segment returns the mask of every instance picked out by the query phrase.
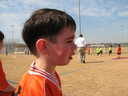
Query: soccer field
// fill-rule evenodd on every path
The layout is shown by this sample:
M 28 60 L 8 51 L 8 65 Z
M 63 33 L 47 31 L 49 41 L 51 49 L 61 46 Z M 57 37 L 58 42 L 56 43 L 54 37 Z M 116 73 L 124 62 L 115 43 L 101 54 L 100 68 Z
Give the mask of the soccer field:
M 128 96 L 128 74 L 128 54 L 122 54 L 122 57 L 127 57 L 127 58 L 117 59 L 111 59 L 116 57 L 116 55 L 114 53 L 112 56 L 108 56 L 108 54 L 106 54 L 102 56 L 91 55 L 87 55 L 86 62 L 85 64 L 80 64 L 77 55 L 75 55 L 69 65 L 57 67 L 57 71 L 60 73 L 62 81 L 62 85 L 63 91 L 66 95 L 67 96 Z M 5 72 L 6 72 L 7 78 L 15 87 L 23 75 L 23 74 L 28 68 L 34 58 L 33 56 L 29 55 L 30 56 L 24 55 L 10 55 L 6 56 L 4 55 L 0 55 L 1 60 L 2 59 Z

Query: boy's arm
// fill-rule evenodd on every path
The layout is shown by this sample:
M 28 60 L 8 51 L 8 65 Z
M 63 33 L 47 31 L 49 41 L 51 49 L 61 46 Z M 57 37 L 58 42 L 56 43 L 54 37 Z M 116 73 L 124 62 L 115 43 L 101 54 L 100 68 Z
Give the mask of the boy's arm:
M 0 91 L 5 92 L 10 92 L 14 91 L 14 88 L 7 82 L 4 71 L 3 70 L 2 64 L 0 60 Z
M 0 76 L 0 91 L 4 91 L 9 85 L 5 78 L 2 76 Z
M 14 92 L 15 88 L 13 86 L 9 85 L 8 84 L 7 88 L 4 89 L 3 92 Z

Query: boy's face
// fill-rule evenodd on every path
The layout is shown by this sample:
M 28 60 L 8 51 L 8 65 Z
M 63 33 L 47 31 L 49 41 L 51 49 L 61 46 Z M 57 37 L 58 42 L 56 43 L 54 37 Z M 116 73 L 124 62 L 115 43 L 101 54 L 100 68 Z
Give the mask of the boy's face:
M 56 43 L 49 42 L 48 46 L 48 50 L 49 60 L 51 63 L 52 64 L 56 66 L 57 65 L 63 65 L 68 64 L 74 54 L 76 47 L 74 43 L 75 34 L 73 30 L 69 27 L 65 27 L 62 31 L 61 29 L 60 35 L 59 33 L 56 37 Z

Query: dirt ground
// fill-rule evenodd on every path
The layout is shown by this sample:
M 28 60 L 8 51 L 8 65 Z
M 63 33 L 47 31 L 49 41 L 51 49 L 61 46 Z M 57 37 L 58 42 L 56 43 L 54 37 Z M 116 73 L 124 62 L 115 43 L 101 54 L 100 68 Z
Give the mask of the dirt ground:
M 116 57 L 116 55 L 108 56 L 107 54 L 102 56 L 91 55 L 87 55 L 86 62 L 85 64 L 80 64 L 77 55 L 75 55 L 73 59 L 70 63 L 69 65 L 61 67 L 57 67 L 57 71 L 60 73 L 62 81 L 62 85 L 64 94 L 66 94 L 66 96 L 128 96 L 128 56 L 128 52 L 127 54 L 123 54 L 122 57 L 127 57 L 127 58 L 117 59 L 111 59 Z M 22 75 L 28 68 L 31 63 L 33 58 L 35 58 L 33 56 L 17 55 L 10 55 L 6 56 L 0 55 L 1 60 L 2 59 L 4 67 L 5 73 L 6 71 L 7 78 L 12 85 L 16 86 L 20 79 L 21 79 Z

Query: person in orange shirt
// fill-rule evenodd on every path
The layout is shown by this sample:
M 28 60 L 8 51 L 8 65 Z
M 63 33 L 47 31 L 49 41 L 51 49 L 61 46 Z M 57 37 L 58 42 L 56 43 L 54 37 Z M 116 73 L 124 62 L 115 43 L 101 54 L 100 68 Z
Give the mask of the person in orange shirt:
M 86 50 L 89 56 L 91 53 L 91 49 L 90 44 L 88 44 L 85 49 L 86 49 Z
M 121 45 L 119 43 L 116 51 L 117 55 L 117 58 L 120 58 L 121 54 Z
M 0 96 L 11 96 L 13 94 L 14 88 L 7 82 L 4 71 L 3 70 L 2 63 L 0 59 Z M 0 51 L 2 49 L 3 45 L 4 34 L 0 31 Z
M 63 66 L 68 64 L 75 52 L 76 47 L 74 43 L 76 24 L 74 20 L 71 16 L 64 12 L 56 9 L 52 9 L 47 8 L 43 9 L 40 9 L 35 11 L 32 15 L 26 22 L 23 29 L 22 36 L 27 46 L 33 55 L 36 57 L 29 69 L 23 76 L 16 91 L 16 95 L 19 96 L 63 96 L 61 87 L 61 83 L 60 78 L 58 74 L 55 69 L 56 69 L 56 66 Z

